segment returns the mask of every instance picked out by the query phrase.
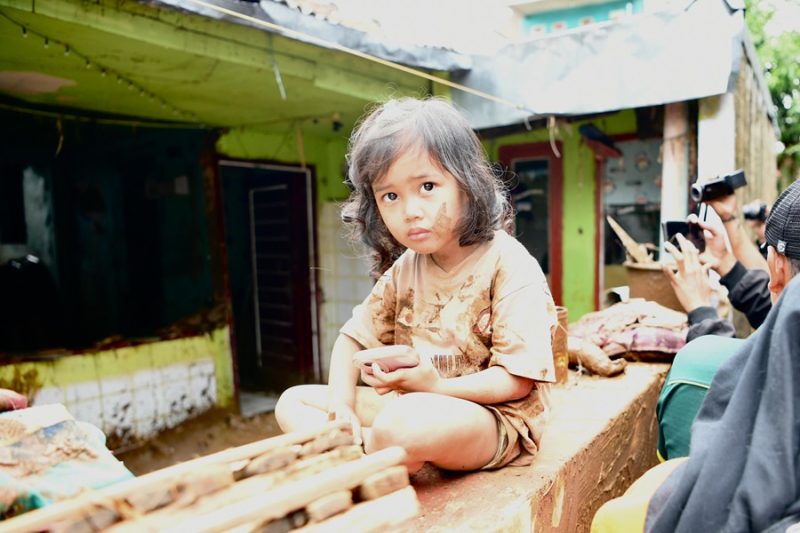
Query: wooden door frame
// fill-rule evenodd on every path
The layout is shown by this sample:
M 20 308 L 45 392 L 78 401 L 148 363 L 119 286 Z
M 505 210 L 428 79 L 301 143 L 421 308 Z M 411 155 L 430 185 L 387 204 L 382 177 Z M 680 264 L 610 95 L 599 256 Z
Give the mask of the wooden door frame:
M 553 298 L 557 305 L 563 305 L 563 168 L 562 159 L 556 157 L 549 142 L 538 142 L 500 146 L 498 150 L 498 159 L 505 168 L 511 170 L 513 163 L 520 160 L 543 159 L 548 160 L 548 188 L 549 258 L 550 287 Z M 555 144 L 558 151 L 563 154 L 562 143 L 556 140 Z
M 230 275 L 227 251 L 225 241 L 226 236 L 222 192 L 223 186 L 220 168 L 224 166 L 292 172 L 305 175 L 307 190 L 307 209 L 309 240 L 309 286 L 310 298 L 308 303 L 311 307 L 311 336 L 312 360 L 311 377 L 317 382 L 323 380 L 319 321 L 320 301 L 320 281 L 318 275 L 319 260 L 317 246 L 316 173 L 313 165 L 295 165 L 264 160 L 241 160 L 233 158 L 220 157 L 215 160 L 215 172 L 217 184 L 215 195 L 217 202 L 217 221 L 220 239 L 218 245 L 223 271 L 225 300 L 228 308 L 228 318 L 235 385 L 238 394 L 240 386 L 238 356 L 236 352 L 236 329 L 232 309 L 232 290 L 229 279 Z
M 601 301 L 604 282 L 603 275 L 603 271 L 605 264 L 605 252 L 604 248 L 605 236 L 605 230 L 604 193 L 605 173 L 604 169 L 606 161 L 606 158 L 595 155 L 594 159 L 595 163 L 595 206 L 596 220 L 595 243 L 595 253 L 596 257 L 594 277 L 595 281 L 594 302 L 595 310 L 601 309 L 603 305 Z M 645 141 L 649 139 L 660 138 L 658 137 L 649 137 L 641 138 L 635 133 L 612 134 L 610 136 L 614 142 L 622 142 L 634 140 L 640 140 Z

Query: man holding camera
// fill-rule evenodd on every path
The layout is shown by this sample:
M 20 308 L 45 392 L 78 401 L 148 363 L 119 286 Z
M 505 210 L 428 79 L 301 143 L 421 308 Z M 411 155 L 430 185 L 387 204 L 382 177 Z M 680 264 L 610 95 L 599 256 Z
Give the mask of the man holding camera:
M 769 213 L 769 209 L 766 203 L 757 200 L 743 206 L 742 213 L 744 218 L 751 230 L 756 236 L 756 243 L 763 256 L 766 260 L 767 254 L 767 248 L 765 245 L 765 239 L 766 219 Z
M 646 531 L 784 531 L 788 525 L 800 522 L 800 443 L 795 432 L 800 423 L 800 338 L 795 330 L 800 320 L 800 261 L 800 180 L 788 187 L 775 202 L 766 223 L 765 238 L 768 249 L 766 293 L 773 307 L 762 321 L 765 325 L 744 341 L 707 335 L 690 342 L 677 355 L 658 401 L 659 454 L 668 459 L 689 455 L 676 461 L 670 460 L 648 471 L 628 489 L 623 497 L 609 501 L 598 511 L 592 525 L 593 533 L 619 530 Z M 679 275 L 684 279 L 700 279 L 703 272 L 696 249 L 685 239 L 680 241 Z M 729 236 L 733 237 L 735 214 L 721 207 L 719 212 Z M 754 272 L 741 266 L 751 259 L 748 255 L 736 261 L 747 274 Z M 726 258 L 717 268 L 725 269 L 731 258 Z M 691 454 L 687 445 L 691 432 Z M 710 242 L 717 236 L 705 234 Z
M 678 247 L 666 241 L 665 248 L 674 256 L 678 270 L 674 272 L 668 265 L 663 265 L 663 271 L 670 281 L 677 297 L 688 314 L 690 328 L 686 342 L 703 335 L 735 336 L 735 329 L 731 323 L 720 318 L 711 303 L 711 290 L 707 274 L 709 268 L 714 270 L 720 275 L 720 282 L 728 291 L 728 296 L 734 308 L 744 313 L 753 329 L 759 327 L 771 307 L 768 285 L 769 278 L 767 262 L 750 240 L 737 214 L 737 201 L 732 189 L 726 194 L 709 198 L 693 187 L 692 196 L 707 202 L 719 216 L 731 247 L 727 246 L 724 237 L 718 227 L 699 220 L 696 215 L 689 215 L 689 225 L 698 224 L 705 240 L 704 254 L 699 254 L 697 248 L 680 235 L 676 235 Z
M 720 276 L 720 283 L 728 289 L 728 296 L 734 308 L 744 313 L 753 328 L 758 328 L 763 322 L 772 306 L 771 276 L 778 280 L 778 272 L 772 273 L 767 262 L 749 239 L 744 227 L 737 215 L 736 196 L 732 193 L 706 200 L 720 217 L 731 246 L 730 251 L 721 232 L 717 227 L 698 220 L 695 215 L 690 215 L 689 222 L 699 225 L 705 238 L 705 252 L 699 255 L 695 245 L 678 235 L 679 248 L 665 242 L 665 248 L 675 257 L 677 272 L 664 265 L 664 273 L 669 278 L 677 297 L 687 312 L 690 326 L 687 336 L 687 343 L 706 335 L 734 338 L 737 332 L 731 322 L 719 317 L 715 308 L 711 306 L 711 288 L 708 277 L 708 270 L 713 268 Z M 719 340 L 708 340 L 704 343 L 719 346 L 717 350 L 704 346 L 697 354 L 693 348 L 687 348 L 677 356 L 660 396 L 657 411 L 660 430 L 658 452 L 663 459 L 685 456 L 689 452 L 690 428 L 716 370 L 736 345 Z M 781 214 L 793 209 L 800 211 L 800 206 L 792 207 L 792 195 L 800 194 L 800 184 L 796 183 L 787 189 L 775 203 L 776 207 L 781 205 Z M 780 222 L 777 217 L 764 226 L 774 233 Z M 776 257 L 785 257 L 782 252 L 776 252 Z M 785 279 L 779 282 L 782 291 Z

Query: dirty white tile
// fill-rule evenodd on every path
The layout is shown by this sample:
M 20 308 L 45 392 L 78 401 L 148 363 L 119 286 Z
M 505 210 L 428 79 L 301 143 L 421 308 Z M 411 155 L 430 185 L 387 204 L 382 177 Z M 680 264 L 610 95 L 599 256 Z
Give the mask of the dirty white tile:
M 145 371 L 140 371 L 133 374 L 133 386 L 135 390 L 146 389 L 150 389 L 156 387 L 160 381 L 160 374 L 154 370 L 143 370 Z
M 191 389 L 196 392 L 193 398 L 194 408 L 195 414 L 205 411 L 212 407 L 216 404 L 216 377 L 213 375 L 205 375 L 193 379 Z
M 159 416 L 158 399 L 155 387 L 142 387 L 134 390 L 133 395 L 133 408 L 134 418 L 138 420 L 143 420 L 147 419 L 154 420 Z
M 133 399 L 133 395 L 129 391 L 111 395 L 103 396 L 102 409 L 103 422 L 102 429 L 108 435 L 123 435 L 132 431 L 134 418 Z
M 187 364 L 180 364 L 178 365 L 171 365 L 161 369 L 161 377 L 162 383 L 188 382 L 189 376 L 189 369 Z
M 94 381 L 88 381 L 70 385 L 64 388 L 66 402 L 69 404 L 76 402 L 95 401 L 99 400 L 101 394 L 99 382 Z
M 100 392 L 103 397 L 127 393 L 129 394 L 132 388 L 132 379 L 128 376 L 121 376 L 117 377 L 103 378 L 100 382 Z
M 94 400 L 71 402 L 67 407 L 69 411 L 76 420 L 91 423 L 99 428 L 103 428 L 103 419 L 100 401 Z
M 185 394 L 188 387 L 188 382 L 184 382 L 166 382 L 162 384 L 161 390 L 160 401 L 158 407 L 160 416 L 166 416 L 171 412 L 180 409 L 180 397 Z
M 64 404 L 65 402 L 65 393 L 60 387 L 44 387 L 37 392 L 31 403 L 38 406 L 57 403 Z
M 140 439 L 146 439 L 152 437 L 159 431 L 159 427 L 156 418 L 145 418 L 143 419 L 139 419 L 135 421 L 134 432 L 136 437 Z
M 190 381 L 195 378 L 200 377 L 204 378 L 214 374 L 215 370 L 214 362 L 210 359 L 206 359 L 204 360 L 196 361 L 190 364 L 189 371 Z

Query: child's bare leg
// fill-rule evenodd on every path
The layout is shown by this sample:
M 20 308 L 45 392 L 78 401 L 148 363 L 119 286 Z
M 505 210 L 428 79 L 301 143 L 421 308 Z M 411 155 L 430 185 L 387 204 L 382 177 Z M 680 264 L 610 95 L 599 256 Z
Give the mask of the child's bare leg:
M 281 429 L 285 432 L 290 432 L 302 430 L 312 430 L 324 426 L 328 421 L 328 387 L 324 385 L 300 385 L 288 389 L 282 393 L 275 408 L 276 419 Z M 356 415 L 363 426 L 371 425 L 377 413 L 381 408 L 385 400 L 370 387 L 358 386 L 356 390 L 356 402 L 355 409 Z
M 498 443 L 497 419 L 489 410 L 475 403 L 443 395 L 427 393 L 408 393 L 400 396 L 386 405 L 376 417 L 372 425 L 372 435 L 365 441 L 367 453 L 395 445 L 403 446 L 409 455 L 406 464 L 410 472 L 414 472 L 425 462 L 430 462 L 444 469 L 453 470 L 476 470 L 488 464 L 496 454 Z

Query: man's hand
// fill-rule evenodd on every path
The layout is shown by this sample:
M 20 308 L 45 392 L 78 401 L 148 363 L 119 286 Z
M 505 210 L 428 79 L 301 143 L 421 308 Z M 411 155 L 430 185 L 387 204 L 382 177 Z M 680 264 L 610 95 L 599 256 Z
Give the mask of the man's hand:
M 373 387 L 378 394 L 385 394 L 391 391 L 410 392 L 436 392 L 441 377 L 429 358 L 420 356 L 420 364 L 411 368 L 402 368 L 389 372 L 385 372 L 376 364 L 372 364 L 372 376 L 362 369 L 360 378 L 368 385 Z
M 709 224 L 698 219 L 696 215 L 693 214 L 688 216 L 688 222 L 698 224 L 703 231 L 704 239 L 706 243 L 705 251 L 699 255 L 700 262 L 715 270 L 721 276 L 725 276 L 736 265 L 736 259 L 728 247 L 723 234 L 718 227 Z
M 720 219 L 725 223 L 734 219 L 738 214 L 736 194 L 731 194 L 710 200 L 709 199 L 706 203 L 713 208 L 715 212 L 719 215 Z
M 662 270 L 669 280 L 679 301 L 686 311 L 690 312 L 699 307 L 711 306 L 711 288 L 708 277 L 708 270 L 710 266 L 702 266 L 697 248 L 679 233 L 676 237 L 680 246 L 680 250 L 669 242 L 665 242 L 665 248 L 674 257 L 678 269 L 677 273 L 672 270 L 671 266 L 666 264 L 662 265 Z

